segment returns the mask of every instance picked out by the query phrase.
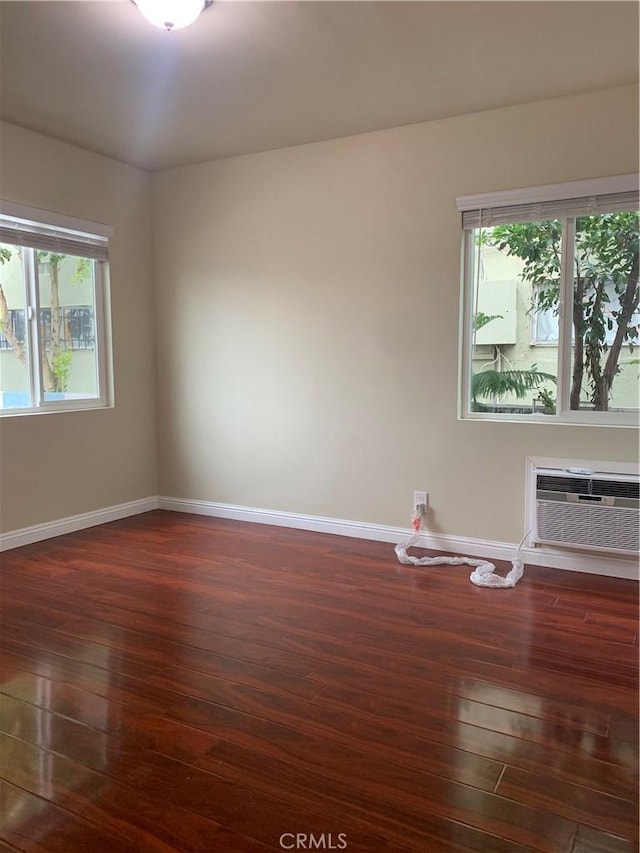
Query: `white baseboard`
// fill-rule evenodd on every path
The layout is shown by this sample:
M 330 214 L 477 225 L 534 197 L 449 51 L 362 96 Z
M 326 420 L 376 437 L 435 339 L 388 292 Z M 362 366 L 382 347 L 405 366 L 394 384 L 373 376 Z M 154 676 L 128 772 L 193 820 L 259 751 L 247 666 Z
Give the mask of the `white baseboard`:
M 397 543 L 412 533 L 409 529 L 347 520 L 254 508 L 215 502 L 161 496 L 158 500 L 160 509 L 299 529 L 392 543 Z M 638 561 L 633 558 L 597 556 L 580 552 L 541 547 L 524 547 L 521 552 L 526 564 L 638 580 Z M 487 558 L 493 560 L 512 561 L 517 544 L 455 536 L 422 533 L 419 542 L 420 547 L 452 554 Z
M 159 508 L 167 510 L 299 529 L 396 544 L 407 537 L 412 531 L 405 528 L 347 520 L 247 507 L 208 501 L 154 496 L 13 531 L 0 535 L 0 552 Z M 638 580 L 638 561 L 632 558 L 597 556 L 580 552 L 543 547 L 524 547 L 521 552 L 526 564 Z M 446 553 L 510 561 L 514 555 L 516 544 L 448 535 L 436 535 L 425 532 L 420 535 L 419 547 Z
M 116 505 L 109 507 L 32 526 L 23 528 L 0 535 L 0 551 L 8 550 L 76 531 L 152 510 L 158 508 L 159 504 L 157 496 L 147 498 Z

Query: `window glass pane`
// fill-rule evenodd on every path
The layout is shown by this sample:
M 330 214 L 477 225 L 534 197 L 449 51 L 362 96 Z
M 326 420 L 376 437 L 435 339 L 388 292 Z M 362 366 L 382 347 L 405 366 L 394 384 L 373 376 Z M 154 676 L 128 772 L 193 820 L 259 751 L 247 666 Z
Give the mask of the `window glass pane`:
M 26 408 L 32 406 L 29 375 L 29 356 L 26 315 L 26 293 L 21 250 L 15 246 L 0 244 L 0 409 Z
M 519 414 L 529 413 L 556 414 L 556 384 L 558 357 L 558 304 L 562 226 L 560 220 L 477 228 L 472 233 L 472 263 L 471 354 L 470 411 Z
M 636 347 L 640 322 L 638 276 L 638 213 L 620 212 L 576 219 L 576 231 L 572 309 L 573 341 L 570 386 L 570 408 L 603 411 L 622 411 L 637 410 L 639 406 L 640 353 Z
M 98 371 L 95 326 L 95 306 L 94 261 L 84 258 L 39 251 L 37 255 L 40 308 L 40 344 L 42 356 L 42 378 L 45 401 L 52 401 L 94 398 L 98 396 Z

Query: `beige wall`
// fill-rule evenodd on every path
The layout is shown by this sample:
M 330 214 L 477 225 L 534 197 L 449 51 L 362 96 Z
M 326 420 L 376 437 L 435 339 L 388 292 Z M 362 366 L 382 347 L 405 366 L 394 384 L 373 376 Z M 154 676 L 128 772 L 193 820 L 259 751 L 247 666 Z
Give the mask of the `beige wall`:
M 149 178 L 147 173 L 7 124 L 1 124 L 0 195 L 4 199 L 114 226 L 110 267 L 115 389 L 115 408 L 104 410 L 6 417 L 0 421 L 2 461 L 0 520 L 4 532 L 157 494 L 156 382 L 150 256 Z
M 637 89 L 622 88 L 166 171 L 153 175 L 154 261 L 158 319 L 159 368 L 160 490 L 165 495 L 406 526 L 414 489 L 428 489 L 433 509 L 432 528 L 450 534 L 515 542 L 522 534 L 526 455 L 617 460 L 635 459 L 637 435 L 634 430 L 457 421 L 456 417 L 460 234 L 456 195 L 633 172 L 637 167 Z
M 167 171 L 152 176 L 159 378 L 160 486 L 156 440 L 155 359 L 150 255 L 149 178 L 141 171 L 9 125 L 2 125 L 0 195 L 10 200 L 113 225 L 111 276 L 116 405 L 110 410 L 4 418 L 0 423 L 2 462 L 0 524 L 6 531 L 157 494 L 406 526 L 413 490 L 427 488 L 432 500 L 431 528 L 455 535 L 512 541 L 522 534 L 525 455 L 537 455 L 620 461 L 637 459 L 637 433 L 632 430 L 460 422 L 456 418 L 460 234 L 456 195 L 629 172 L 637 168 L 637 89 L 623 88 Z

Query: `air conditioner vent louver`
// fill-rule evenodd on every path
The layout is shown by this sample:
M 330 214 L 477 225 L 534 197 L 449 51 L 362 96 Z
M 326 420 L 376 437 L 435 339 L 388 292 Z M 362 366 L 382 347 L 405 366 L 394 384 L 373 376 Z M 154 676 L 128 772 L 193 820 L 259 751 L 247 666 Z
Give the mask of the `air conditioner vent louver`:
M 639 549 L 638 514 L 632 510 L 625 511 L 615 508 L 597 506 L 540 501 L 538 508 L 538 533 L 543 541 L 572 546 L 598 548 L 612 550 L 634 552 Z
M 638 476 L 606 474 L 598 472 L 597 476 L 538 469 L 534 479 L 536 512 L 533 539 L 538 543 L 601 551 L 612 551 L 621 554 L 636 554 L 640 549 L 640 482 Z
M 537 490 L 573 493 L 580 493 L 587 494 L 589 491 L 589 480 L 578 477 L 550 476 L 540 475 L 537 478 Z
M 609 481 L 594 479 L 591 481 L 592 487 L 592 494 L 597 495 L 605 495 L 629 498 L 637 500 L 640 499 L 640 483 L 636 482 L 629 482 Z

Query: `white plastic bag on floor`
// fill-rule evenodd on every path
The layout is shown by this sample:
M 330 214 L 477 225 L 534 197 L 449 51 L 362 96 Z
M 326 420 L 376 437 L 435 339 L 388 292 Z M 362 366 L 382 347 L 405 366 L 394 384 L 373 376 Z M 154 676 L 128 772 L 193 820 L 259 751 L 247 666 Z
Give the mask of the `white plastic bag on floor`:
M 496 588 L 513 588 L 523 576 L 524 564 L 520 556 L 520 552 L 525 536 L 517 548 L 516 555 L 512 562 L 512 568 L 505 577 L 495 574 L 496 568 L 494 564 L 486 560 L 463 557 L 448 557 L 444 556 L 430 557 L 419 557 L 410 556 L 407 551 L 410 547 L 419 546 L 420 537 L 417 532 L 408 537 L 405 541 L 395 546 L 395 552 L 400 563 L 419 567 L 448 564 L 453 565 L 468 565 L 476 567 L 470 575 L 471 582 L 478 586 Z

